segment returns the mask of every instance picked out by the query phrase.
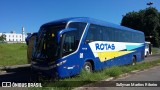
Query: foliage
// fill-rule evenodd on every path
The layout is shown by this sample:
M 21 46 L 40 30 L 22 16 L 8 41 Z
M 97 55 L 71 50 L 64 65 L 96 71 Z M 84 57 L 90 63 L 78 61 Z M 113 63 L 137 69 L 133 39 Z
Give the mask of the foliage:
M 152 46 L 159 47 L 159 43 L 160 39 L 159 37 L 160 33 L 160 12 L 157 12 L 159 11 L 155 8 L 151 7 L 148 8 L 147 8 L 143 10 L 141 10 L 137 12 L 133 11 L 134 12 L 129 12 L 125 15 L 123 17 L 121 23 L 121 25 L 131 28 L 138 30 L 143 31 L 146 37 L 146 40 L 151 42 L 154 45 Z M 151 36 L 152 36 L 152 38 L 148 38 Z
M 152 55 L 159 54 L 160 54 L 160 49 L 158 48 L 152 48 Z
M 3 33 L 0 37 L 0 42 L 4 42 L 6 39 L 6 35 L 4 34 Z

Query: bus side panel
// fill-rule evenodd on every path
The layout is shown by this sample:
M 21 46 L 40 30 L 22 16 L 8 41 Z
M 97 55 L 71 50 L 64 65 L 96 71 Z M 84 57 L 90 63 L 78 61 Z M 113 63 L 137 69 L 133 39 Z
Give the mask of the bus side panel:
M 84 66 L 84 63 L 89 60 L 92 60 L 94 64 L 93 66 L 94 70 L 100 70 L 102 68 L 101 63 L 98 57 L 95 57 L 90 47 L 88 46 L 90 45 L 85 44 L 83 45 L 82 46 L 82 47 L 80 51 L 79 52 L 79 53 L 83 53 L 83 61 L 81 61 Z
M 144 48 L 144 44 L 142 43 L 130 43 L 118 42 L 114 42 L 100 41 L 97 41 L 89 43 L 90 48 L 94 56 L 94 57 L 100 59 L 97 61 L 100 61 L 101 68 L 108 67 L 119 65 L 130 64 L 132 63 L 132 59 L 134 55 L 135 56 L 137 60 L 138 61 L 139 61 L 143 60 L 144 54 L 143 56 Z

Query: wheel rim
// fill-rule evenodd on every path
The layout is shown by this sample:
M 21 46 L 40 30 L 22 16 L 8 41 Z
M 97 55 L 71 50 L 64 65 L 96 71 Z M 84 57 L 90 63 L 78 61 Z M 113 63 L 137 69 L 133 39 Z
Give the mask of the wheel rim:
M 87 72 L 91 72 L 91 67 L 89 65 L 85 65 L 85 69 Z

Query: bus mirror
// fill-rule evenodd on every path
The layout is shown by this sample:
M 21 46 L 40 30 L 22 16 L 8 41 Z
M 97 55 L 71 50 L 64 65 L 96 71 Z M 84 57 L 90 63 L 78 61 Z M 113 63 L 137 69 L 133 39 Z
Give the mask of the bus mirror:
M 66 32 L 77 30 L 76 28 L 66 28 L 68 29 L 63 29 L 62 32 L 62 34 Z

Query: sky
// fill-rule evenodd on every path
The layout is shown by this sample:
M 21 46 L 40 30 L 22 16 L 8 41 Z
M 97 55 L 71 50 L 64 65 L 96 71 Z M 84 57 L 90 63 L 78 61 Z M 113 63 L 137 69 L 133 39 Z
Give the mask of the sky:
M 0 33 L 6 32 L 8 33 L 12 31 L 14 31 L 17 33 L 21 33 L 22 27 L 24 27 L 26 33 L 30 33 L 37 32 L 42 24 L 52 21 L 64 18 L 73 17 L 89 17 L 109 22 L 120 25 L 122 18 L 122 16 L 129 12 L 136 11 L 150 7 L 145 4 L 152 1 L 153 3 L 152 7 L 154 7 L 160 11 L 160 0 L 0 0 Z

